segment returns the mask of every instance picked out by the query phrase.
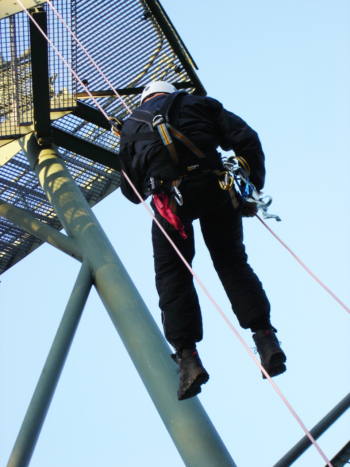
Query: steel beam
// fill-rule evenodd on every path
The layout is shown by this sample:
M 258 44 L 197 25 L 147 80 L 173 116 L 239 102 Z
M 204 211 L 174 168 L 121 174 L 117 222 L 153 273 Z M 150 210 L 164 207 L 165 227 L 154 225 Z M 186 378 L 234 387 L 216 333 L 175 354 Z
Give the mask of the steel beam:
M 26 145 L 28 140 L 32 138 L 35 139 L 33 132 L 31 133 L 26 135 L 19 139 L 10 141 L 11 142 L 7 142 L 7 144 L 0 147 L 0 167 L 4 165 L 10 160 L 20 151 L 21 151 L 22 147 Z
M 0 19 L 5 18 L 12 15 L 23 11 L 22 7 L 16 2 L 12 0 L 2 0 L 0 4 Z M 39 3 L 40 4 L 44 3 L 44 0 L 22 0 L 22 2 L 25 8 L 29 9 L 33 7 L 37 7 Z
M 93 161 L 118 171 L 120 171 L 121 167 L 118 155 L 114 153 L 68 133 L 52 126 L 52 135 L 54 143 L 58 146 L 68 150 L 74 153 L 77 153 Z
M 344 399 L 327 414 L 315 427 L 310 430 L 310 433 L 316 441 L 317 440 L 350 406 L 350 392 Z M 273 467 L 288 467 L 294 463 L 312 444 L 308 437 L 305 435 L 291 450 L 276 463 Z
M 52 227 L 38 220 L 26 211 L 22 209 L 0 200 L 0 215 L 20 228 L 33 235 L 41 240 L 46 242 L 58 249 L 80 261 L 82 261 L 82 251 L 77 242 L 73 239 L 68 237 Z
M 140 86 L 138 87 L 124 88 L 120 89 L 116 89 L 117 93 L 121 96 L 125 96 L 142 94 L 143 90 L 144 90 L 144 86 Z M 112 97 L 117 98 L 117 97 L 113 90 L 102 90 L 100 91 L 92 91 L 90 92 L 93 97 L 99 98 Z M 192 88 L 195 86 L 191 81 L 183 81 L 185 82 L 172 83 L 174 87 L 178 90 Z M 77 99 L 91 99 L 91 96 L 86 92 L 80 92 L 76 94 Z M 106 121 L 105 117 L 102 116 L 100 112 L 97 109 L 94 111 L 100 113 L 101 118 L 102 118 Z M 76 112 L 74 110 L 74 115 Z
M 207 94 L 195 71 L 196 66 L 192 58 L 180 38 L 171 22 L 160 5 L 156 0 L 144 0 L 170 44 L 192 82 L 194 87 L 196 88 L 194 94 L 205 96 Z
M 92 285 L 92 277 L 90 268 L 87 263 L 83 263 L 62 319 L 45 364 L 31 401 L 12 452 L 7 467 L 26 467 L 29 463 L 31 458 L 57 385 L 80 319 L 83 310 Z
M 96 288 L 124 344 L 179 452 L 187 467 L 211 467 L 215 466 L 232 467 L 236 465 L 197 398 L 179 402 L 176 395 L 178 384 L 178 378 L 175 372 L 176 366 L 170 357 L 171 351 L 124 267 L 61 158 L 53 149 L 40 149 L 37 147 L 28 147 L 26 154 L 39 179 L 41 185 L 68 235 L 76 239 L 82 248 L 85 260 L 90 263 Z
M 50 97 L 49 84 L 48 61 L 48 45 L 47 41 L 35 24 L 31 21 L 29 21 L 30 30 L 31 48 L 32 79 L 33 93 L 34 123 L 35 131 L 39 140 L 39 142 L 41 138 L 46 139 L 51 135 L 50 109 Z M 32 13 L 32 16 L 44 33 L 47 34 L 47 16 L 45 11 Z
M 109 122 L 101 112 L 101 111 L 88 105 L 81 102 L 77 101 L 77 106 L 75 110 L 74 108 L 73 114 L 78 117 L 84 120 L 96 125 L 109 131 L 111 130 L 111 126 Z M 80 94 L 86 94 L 90 98 L 87 93 L 78 93 L 76 98 L 80 98 Z M 92 92 L 92 96 L 97 93 Z

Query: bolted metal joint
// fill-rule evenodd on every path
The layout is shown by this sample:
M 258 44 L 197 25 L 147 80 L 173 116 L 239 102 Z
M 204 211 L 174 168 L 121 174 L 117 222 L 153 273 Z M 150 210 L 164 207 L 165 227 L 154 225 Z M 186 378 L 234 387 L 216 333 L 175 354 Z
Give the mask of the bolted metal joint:
M 39 147 L 43 148 L 44 147 L 51 146 L 53 143 L 54 142 L 52 136 L 50 135 L 51 136 L 37 137 L 37 142 L 39 146 Z

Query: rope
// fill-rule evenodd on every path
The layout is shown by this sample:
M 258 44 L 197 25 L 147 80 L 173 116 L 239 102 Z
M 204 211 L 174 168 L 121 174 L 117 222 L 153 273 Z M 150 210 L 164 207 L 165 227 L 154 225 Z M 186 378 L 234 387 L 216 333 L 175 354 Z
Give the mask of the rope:
M 231 329 L 246 349 L 251 357 L 257 365 L 286 405 L 312 443 L 318 451 L 329 467 L 333 467 L 317 443 L 287 400 L 257 359 L 243 339 L 211 296 L 171 239 L 152 213 L 124 171 L 121 171 L 141 202 L 175 250 L 202 289 Z M 20 0 L 18 2 L 29 18 L 36 26 L 47 41 L 53 48 L 90 97 L 108 121 L 108 116 L 106 113 L 64 58 L 38 24 L 26 9 Z M 119 99 L 122 101 L 122 99 L 119 95 L 113 88 L 98 66 L 95 63 L 69 28 L 65 23 L 58 13 L 54 10 L 59 18 L 67 28 L 72 36 L 83 50 L 100 73 L 111 87 Z M 128 111 L 131 112 L 129 108 L 124 104 Z M 53 8 L 48 0 L 49 5 Z
M 22 0 L 18 0 L 19 5 L 20 5 L 31 21 L 35 24 L 38 29 L 55 51 L 62 60 L 69 70 L 74 76 L 81 85 L 86 91 L 87 93 L 105 117 L 108 121 L 110 119 L 109 118 L 107 114 L 104 110 L 99 104 L 88 89 L 83 83 L 75 72 L 70 66 L 63 56 L 44 32 L 39 25 L 30 14 L 26 9 L 21 1 Z
M 132 112 L 125 102 L 121 97 L 113 86 L 108 79 L 103 73 L 99 66 L 98 65 L 92 58 L 86 50 L 82 44 L 74 34 L 70 28 L 66 23 L 64 20 L 54 7 L 50 1 L 51 0 L 46 0 L 47 3 L 56 15 L 64 25 L 65 26 L 72 37 L 80 47 L 93 65 L 98 71 L 101 75 L 107 84 L 118 98 L 127 111 L 131 114 Z
M 326 291 L 348 312 L 350 315 L 350 310 L 332 291 L 306 266 L 289 247 L 280 239 L 264 221 L 256 214 L 255 215 L 259 220 L 270 232 L 292 255 L 301 265 Z
M 135 193 L 154 221 L 170 243 L 185 265 L 199 285 L 225 321 L 246 349 L 251 357 L 262 372 L 293 415 L 307 436 L 318 451 L 329 467 L 332 467 L 332 465 L 308 430 L 280 390 L 263 367 L 235 328 L 231 323 L 225 314 L 211 296 L 189 264 L 161 225 L 155 217 L 125 172 L 122 171 L 123 175 L 126 179 Z

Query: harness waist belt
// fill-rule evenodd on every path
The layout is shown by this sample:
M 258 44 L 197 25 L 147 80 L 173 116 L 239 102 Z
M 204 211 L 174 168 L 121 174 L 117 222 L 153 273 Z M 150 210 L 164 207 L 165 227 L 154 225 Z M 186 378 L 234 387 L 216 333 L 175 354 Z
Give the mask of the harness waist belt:
M 174 167 L 166 169 L 163 168 L 153 171 L 151 175 L 146 179 L 142 185 L 143 192 L 148 195 L 161 192 L 168 193 L 172 192 L 173 186 L 173 182 L 177 180 L 190 181 L 194 181 L 213 174 L 213 170 L 218 169 L 222 169 L 221 161 L 204 159 L 200 161 L 197 161 L 191 165 L 182 166 L 174 168 Z M 151 183 L 151 178 L 153 179 Z
M 219 170 L 223 170 L 223 166 L 221 161 L 216 158 L 206 158 L 204 159 L 198 159 L 186 161 L 180 164 L 176 167 L 166 167 L 168 168 L 161 167 L 151 172 L 150 176 L 155 178 L 159 178 L 165 181 L 172 181 L 180 179 L 186 177 L 191 177 L 206 171 Z

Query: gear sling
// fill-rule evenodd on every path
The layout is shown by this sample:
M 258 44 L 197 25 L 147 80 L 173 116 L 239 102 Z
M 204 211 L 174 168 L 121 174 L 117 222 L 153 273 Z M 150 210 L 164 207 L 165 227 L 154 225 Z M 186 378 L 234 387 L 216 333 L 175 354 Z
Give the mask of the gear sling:
M 177 121 L 181 98 L 187 91 L 181 91 L 169 94 L 157 114 L 142 110 L 134 110 L 129 118 L 133 120 L 147 124 L 152 131 L 123 136 L 123 144 L 145 140 L 162 140 L 163 144 L 167 147 L 173 163 L 173 167 L 167 173 L 164 169 L 158 174 L 155 172 L 143 186 L 143 190 L 147 195 L 154 194 L 154 201 L 159 213 L 169 221 L 180 233 L 183 237 L 183 227 L 181 222 L 175 214 L 175 201 L 182 206 L 182 197 L 180 192 L 178 186 L 182 180 L 188 177 L 194 178 L 210 171 L 217 176 L 221 189 L 228 191 L 232 203 L 235 210 L 239 205 L 233 185 L 233 179 L 229 173 L 218 169 L 218 162 L 208 159 L 185 135 L 175 128 L 169 122 L 169 112 L 172 107 L 173 121 Z M 173 141 L 172 136 L 183 143 L 198 159 L 195 164 L 188 166 L 181 164 Z M 169 204 L 169 200 L 165 192 L 172 193 L 171 207 Z M 159 175 L 163 178 L 170 178 L 169 182 L 156 177 Z

